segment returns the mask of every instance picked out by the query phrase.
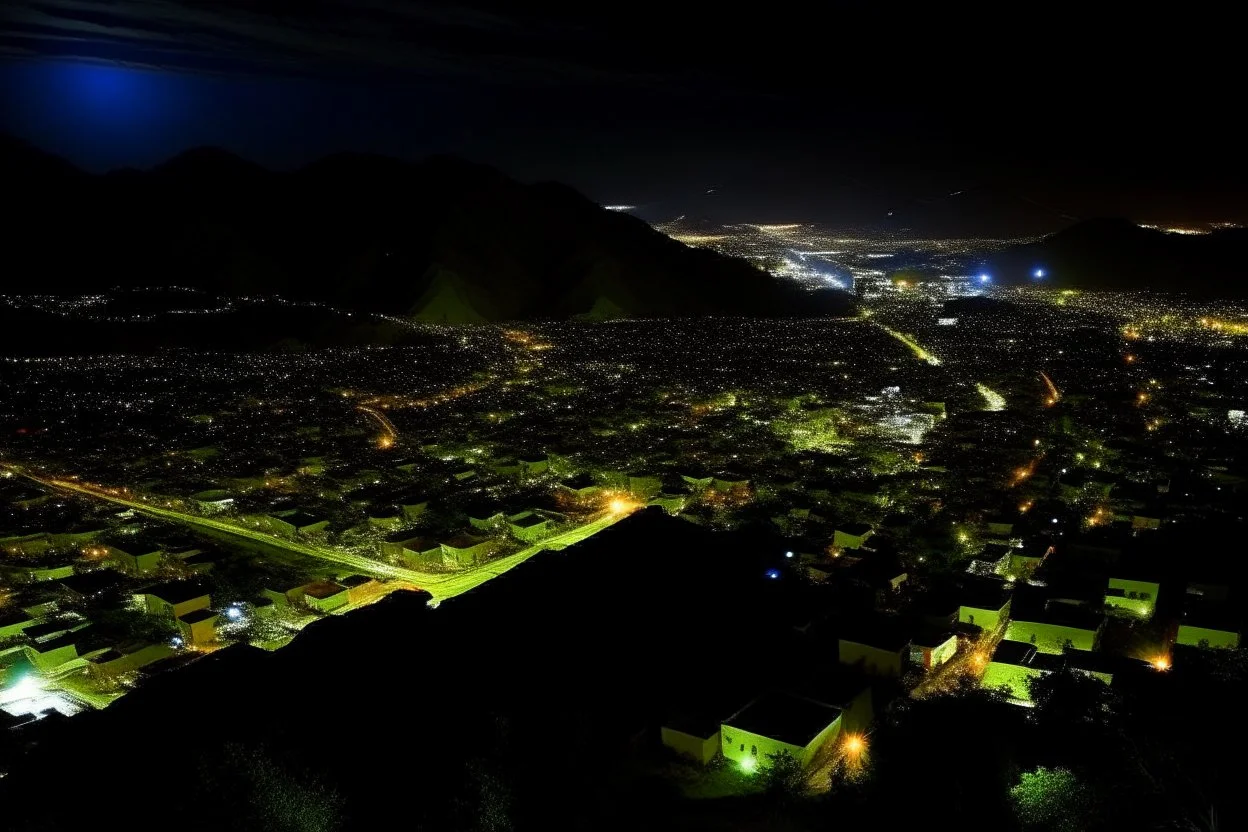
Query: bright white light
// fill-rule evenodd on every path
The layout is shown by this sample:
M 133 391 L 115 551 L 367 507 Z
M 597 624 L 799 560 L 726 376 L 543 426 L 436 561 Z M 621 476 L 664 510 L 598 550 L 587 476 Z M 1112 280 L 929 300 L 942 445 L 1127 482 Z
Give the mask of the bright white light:
M 1044 278 L 1046 273 L 1043 269 L 1036 269 L 1033 274 L 1036 279 L 1040 279 Z
M 1052 518 L 1051 523 L 1056 524 L 1059 522 L 1058 518 Z
M 981 273 L 978 278 L 981 283 L 985 283 L 990 282 L 991 276 L 985 273 Z
M 243 616 L 243 611 L 237 607 L 232 606 L 226 609 L 226 616 L 229 620 L 234 621 L 240 620 Z
M 786 551 L 785 556 L 786 558 L 790 558 L 794 557 L 794 552 L 790 551 Z

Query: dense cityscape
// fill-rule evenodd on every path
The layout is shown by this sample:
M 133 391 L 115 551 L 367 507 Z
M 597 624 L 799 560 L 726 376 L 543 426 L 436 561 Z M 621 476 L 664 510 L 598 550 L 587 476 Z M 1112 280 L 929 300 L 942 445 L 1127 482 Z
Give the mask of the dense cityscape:
M 1217 655 L 1239 655 L 1241 568 L 1215 542 L 1240 535 L 1248 416 L 1248 308 L 1145 294 L 997 287 L 961 259 L 975 244 L 839 240 L 853 255 L 835 263 L 862 305 L 854 317 L 805 320 L 625 320 L 447 328 L 402 318 L 409 344 L 227 353 L 172 349 L 151 353 L 3 359 L 3 685 L 0 706 L 12 728 L 108 706 L 128 692 L 233 644 L 278 650 L 311 622 L 369 606 L 397 590 L 419 591 L 433 608 L 550 551 L 574 556 L 597 533 L 655 512 L 747 542 L 761 583 L 786 583 L 797 637 L 828 651 L 813 688 L 791 667 L 792 687 L 735 685 L 714 695 L 676 689 L 654 735 L 686 768 L 685 789 L 750 793 L 792 759 L 800 789 L 819 794 L 862 776 L 874 727 L 904 699 L 921 700 L 978 689 L 1015 708 L 1052 696 L 1045 679 L 1092 679 L 1116 696 L 1147 697 L 1162 675 L 1225 672 Z M 136 320 L 171 314 L 229 315 L 233 303 L 195 292 L 147 293 L 145 317 L 127 318 L 134 299 L 123 292 L 86 298 L 4 298 L 74 320 Z M 696 241 L 783 266 L 777 279 L 813 281 L 785 258 L 795 238 L 750 226 L 744 242 L 727 233 Z M 946 275 L 917 281 L 906 271 L 859 267 L 901 252 Z M 1015 788 L 1059 788 L 1070 771 L 1040 767 Z
M 0 831 L 61 832 L 99 827 L 188 832 L 825 832 L 829 829 L 1214 832 L 1245 828 L 1248 581 L 1248 166 L 1243 165 L 1240 27 L 1203 9 L 1092 14 L 1039 6 L 1005 18 L 970 9 L 842 3 L 754 9 L 429 0 L 191 3 L 180 0 L 15 0 L 0 17 L 0 175 L 6 200 L 0 354 Z

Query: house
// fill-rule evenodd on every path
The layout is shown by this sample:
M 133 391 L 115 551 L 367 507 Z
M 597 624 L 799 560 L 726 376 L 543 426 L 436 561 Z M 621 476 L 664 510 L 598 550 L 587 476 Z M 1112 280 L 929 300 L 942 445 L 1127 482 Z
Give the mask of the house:
M 844 635 L 838 639 L 838 657 L 841 664 L 860 667 L 867 675 L 896 677 L 900 676 L 907 656 L 910 639 L 897 620 L 883 616 L 874 616 L 866 620 L 851 623 Z
M 143 667 L 173 655 L 175 651 L 171 644 L 136 641 L 114 646 L 87 659 L 87 673 L 94 677 L 106 677 L 135 671 Z
M 1014 641 L 1002 640 L 997 646 L 980 682 L 981 686 L 986 689 L 1002 690 L 1011 701 L 1018 703 L 1027 703 L 1031 701 L 1030 682 L 1044 673 L 1045 669 L 1038 659 L 1039 654 L 1036 648 L 1030 644 Z
M 1082 650 L 1096 650 L 1105 620 L 1104 615 L 1081 605 L 1057 601 L 1047 602 L 1042 612 L 1023 615 L 1017 612 L 1006 628 L 1005 640 L 1032 644 L 1040 653 L 1061 654 L 1067 646 Z
M 264 520 L 269 529 L 276 533 L 292 538 L 296 533 L 308 535 L 316 534 L 325 530 L 329 524 L 329 520 L 299 509 L 292 509 L 273 513 L 265 516 Z
M 975 626 L 987 633 L 993 632 L 1009 620 L 1011 604 L 1011 594 L 1003 580 L 988 578 L 976 578 L 964 581 L 959 597 L 958 622 Z
M 991 538 L 1004 539 L 1008 539 L 1013 532 L 1014 524 L 1013 520 L 1003 515 L 992 515 L 987 518 L 985 522 L 985 527 L 987 535 Z
M 1219 648 L 1234 649 L 1240 646 L 1242 627 L 1242 615 L 1237 615 L 1224 601 L 1204 600 L 1198 596 L 1189 595 L 1182 618 L 1177 630 L 1175 640 L 1176 644 L 1208 648 Z
M 546 473 L 550 467 L 550 461 L 548 456 L 539 455 L 521 457 L 517 460 L 520 468 L 520 476 L 524 478 L 532 478 L 540 476 Z
M 740 491 L 748 488 L 750 483 L 749 477 L 733 472 L 720 472 L 712 478 L 712 487 L 721 491 Z
M 200 608 L 184 614 L 177 619 L 177 624 L 185 644 L 196 645 L 208 644 L 216 641 L 216 623 L 220 614 L 205 608 Z
M 158 569 L 165 554 L 164 549 L 157 547 L 140 547 L 133 553 L 111 546 L 108 549 L 108 557 L 122 570 L 128 573 L 137 575 L 150 573 Z
M 303 602 L 304 594 L 307 584 L 300 584 L 284 590 L 275 590 L 268 588 L 262 589 L 262 596 L 276 608 L 284 608 L 294 604 L 299 604 Z
M 391 531 L 395 530 L 401 527 L 408 519 L 402 511 L 396 507 L 391 510 L 384 510 L 374 513 L 370 513 L 367 517 L 367 525 L 372 528 Z
M 1024 541 L 1024 545 L 1011 551 L 1009 573 L 1020 579 L 1030 576 L 1054 551 L 1054 547 L 1048 537 L 1030 537 Z
M 688 716 L 679 716 L 670 719 L 661 726 L 660 735 L 662 744 L 676 752 L 703 765 L 708 764 L 720 751 L 720 724 L 713 720 Z
M 512 534 L 519 540 L 530 543 L 534 543 L 554 532 L 554 522 L 551 518 L 540 515 L 532 511 L 524 511 L 507 518 L 508 527 Z
M 485 560 L 495 549 L 497 544 L 492 538 L 476 536 L 469 534 L 459 534 L 441 543 L 443 559 L 443 565 L 455 567 L 465 567 L 477 565 Z
M 957 651 L 958 644 L 956 635 L 952 632 L 925 629 L 911 639 L 909 655 L 910 664 L 928 671 L 938 668 L 954 656 Z
M 839 524 L 834 532 L 833 546 L 839 549 L 856 549 L 861 548 L 874 531 L 871 525 L 862 523 Z
M 231 508 L 235 501 L 230 491 L 223 489 L 208 489 L 191 495 L 191 500 L 194 506 L 201 512 L 208 515 L 221 513 Z
M 1155 611 L 1160 586 L 1159 582 L 1147 580 L 1136 580 L 1110 576 L 1104 599 L 1106 611 L 1112 614 L 1121 614 L 1144 620 L 1151 619 Z
M 41 554 L 54 545 L 52 535 L 46 532 L 34 532 L 36 533 L 13 535 L 0 538 L 0 549 L 10 554 L 32 556 Z
M 414 496 L 408 496 L 404 497 L 400 497 L 397 503 L 399 509 L 405 519 L 409 521 L 417 519 L 427 511 L 429 504 L 429 500 L 422 500 Z
M 97 635 L 89 624 L 80 624 L 75 629 L 41 640 L 24 645 L 22 649 L 27 659 L 35 668 L 44 673 L 53 671 L 72 661 L 80 659 L 88 659 L 105 651 L 107 647 L 99 644 Z
M 649 500 L 658 494 L 662 488 L 662 480 L 659 476 L 646 473 L 629 473 L 627 477 L 627 490 L 638 499 Z
M 700 472 L 680 474 L 681 478 L 691 490 L 695 493 L 705 490 L 713 486 L 714 481 L 714 477 L 705 475 Z
M 370 576 L 354 574 L 339 579 L 338 583 L 347 588 L 350 603 L 359 603 L 376 594 L 382 586 L 381 582 Z
M 603 489 L 589 474 L 583 473 L 573 478 L 560 483 L 556 487 L 558 493 L 577 502 L 589 502 L 597 498 Z
M 102 598 L 119 589 L 125 580 L 112 570 L 104 570 L 74 574 L 58 580 L 56 585 L 72 602 L 81 603 Z
M 348 588 L 334 581 L 323 580 L 308 584 L 303 587 L 303 600 L 310 607 L 323 613 L 327 613 L 347 605 L 350 601 Z
M 442 565 L 443 555 L 441 545 L 433 540 L 418 536 L 409 536 L 408 531 L 394 535 L 380 544 L 381 554 L 392 560 L 400 560 L 410 568 L 416 569 L 433 565 Z
M 143 599 L 146 608 L 149 613 L 175 619 L 179 618 L 195 610 L 206 609 L 211 606 L 210 594 L 196 581 L 172 581 L 146 588 L 138 593 Z
M 493 508 L 475 507 L 467 510 L 469 524 L 474 528 L 481 531 L 493 531 L 504 525 L 505 517 L 502 511 Z
M 20 636 L 26 629 L 37 624 L 39 620 L 24 611 L 15 610 L 0 615 L 0 641 Z
M 998 543 L 989 543 L 968 564 L 966 571 L 971 574 L 987 577 L 999 575 L 1004 577 L 1010 571 L 1012 547 Z
M 841 710 L 835 707 L 789 694 L 771 693 L 758 698 L 720 724 L 721 752 L 725 758 L 737 763 L 746 773 L 769 764 L 771 755 L 788 753 L 803 767 L 808 766 L 823 745 L 836 739 L 841 729 Z

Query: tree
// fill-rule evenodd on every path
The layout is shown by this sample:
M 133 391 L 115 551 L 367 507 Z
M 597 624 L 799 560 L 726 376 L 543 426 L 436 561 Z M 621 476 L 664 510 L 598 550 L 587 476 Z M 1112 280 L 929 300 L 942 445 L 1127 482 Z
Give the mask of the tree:
M 1010 801 L 1019 822 L 1025 829 L 1050 830 L 1054 832 L 1085 829 L 1093 801 L 1091 790 L 1070 770 L 1058 767 L 1048 768 L 1042 766 L 1022 774 L 1018 783 L 1009 790 Z
M 804 795 L 806 788 L 806 778 L 801 763 L 786 750 L 766 755 L 768 761 L 761 772 L 766 793 L 784 803 Z

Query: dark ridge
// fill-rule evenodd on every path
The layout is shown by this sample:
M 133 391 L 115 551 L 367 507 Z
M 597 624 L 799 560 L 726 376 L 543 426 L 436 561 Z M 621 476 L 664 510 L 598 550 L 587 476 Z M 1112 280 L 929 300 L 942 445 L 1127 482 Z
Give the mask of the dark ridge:
M 379 156 L 340 153 L 289 173 L 274 173 L 219 148 L 194 148 L 146 172 L 67 176 L 63 162 L 10 139 L 0 145 L 4 169 L 22 169 L 10 191 L 24 209 L 10 228 L 12 271 L 45 294 L 94 292 L 113 287 L 183 286 L 223 295 L 255 296 L 275 294 L 369 311 L 408 314 L 451 323 L 570 317 L 787 316 L 847 314 L 853 302 L 845 293 L 796 291 L 743 261 L 685 247 L 630 216 L 604 210 L 569 187 L 553 183 L 523 185 L 488 167 L 441 155 L 416 164 Z
M 988 259 L 995 281 L 1016 285 L 1038 282 L 1051 287 L 1093 290 L 1137 290 L 1184 293 L 1212 297 L 1242 297 L 1248 293 L 1248 232 L 1243 229 L 1224 229 L 1205 234 L 1186 235 L 1145 228 L 1124 219 L 1098 219 L 1085 221 L 1038 241 L 1006 249 Z M 1039 268 L 1045 272 L 1041 279 L 1034 276 Z

